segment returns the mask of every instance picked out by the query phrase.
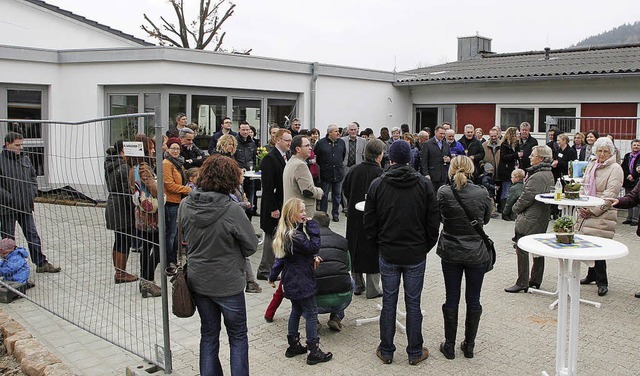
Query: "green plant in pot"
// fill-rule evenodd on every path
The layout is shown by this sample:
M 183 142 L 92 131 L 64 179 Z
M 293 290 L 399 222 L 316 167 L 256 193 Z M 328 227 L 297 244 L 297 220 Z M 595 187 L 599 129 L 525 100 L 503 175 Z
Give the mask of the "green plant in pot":
M 569 216 L 562 216 L 556 220 L 553 224 L 553 230 L 556 236 L 556 240 L 558 243 L 569 244 L 574 244 L 574 228 L 575 222 L 573 217 Z
M 580 195 L 581 184 L 576 182 L 572 180 L 569 181 L 569 182 L 565 184 L 564 189 L 564 195 L 566 199 L 578 199 Z

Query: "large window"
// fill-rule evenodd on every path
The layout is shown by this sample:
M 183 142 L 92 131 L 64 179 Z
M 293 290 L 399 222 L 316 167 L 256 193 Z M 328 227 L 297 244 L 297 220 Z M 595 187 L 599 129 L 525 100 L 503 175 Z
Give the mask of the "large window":
M 451 124 L 452 128 L 455 129 L 455 106 L 435 106 L 433 107 L 416 107 L 415 112 L 415 125 L 414 132 L 420 132 L 423 128 L 428 127 L 433 131 L 437 125 L 447 122 Z
M 118 140 L 132 140 L 138 131 L 138 121 L 134 118 L 122 118 L 120 119 L 114 119 L 110 121 L 109 138 L 109 145 L 113 145 Z M 121 115 L 138 113 L 138 95 L 125 95 L 115 94 L 109 96 L 109 115 Z
M 175 119 L 177 114 L 181 113 L 186 114 L 187 104 L 186 105 L 187 98 L 187 94 L 169 94 L 169 100 L 168 125 L 169 129 L 174 129 L 176 125 Z
M 30 120 L 42 120 L 42 103 L 43 99 L 42 90 L 7 89 L 7 118 L 11 119 Z M 38 122 L 22 121 L 16 121 L 8 124 L 7 131 L 20 133 L 25 139 L 23 152 L 29 156 L 38 176 L 43 176 L 45 171 L 44 152 L 44 144 L 42 124 Z
M 233 128 L 237 132 L 240 121 L 245 121 L 254 127 L 255 127 L 258 133 L 256 137 L 260 138 L 261 118 L 261 110 L 262 100 L 258 99 L 247 99 L 233 98 L 232 116 Z
M 546 125 L 547 116 L 576 116 L 578 105 L 525 105 L 521 106 L 496 106 L 496 114 L 500 121 L 500 125 L 503 131 L 512 126 L 517 127 L 523 122 L 529 122 L 532 126 L 532 132 L 537 133 L 542 133 L 547 132 L 547 123 Z M 575 122 L 565 122 L 562 126 L 565 133 L 575 133 Z
M 287 119 L 292 120 L 297 117 L 296 108 L 296 100 L 268 99 L 267 110 L 267 123 L 269 126 L 276 124 L 282 128 L 287 121 Z M 261 133 L 260 127 L 256 127 L 259 134 L 255 137 L 261 140 L 262 144 L 268 141 L 260 139 Z M 303 123 L 302 128 L 308 128 Z
M 191 100 L 191 122 L 198 124 L 198 134 L 204 136 L 212 136 L 217 130 L 221 123 L 221 119 L 226 116 L 227 112 L 226 97 L 220 96 L 192 95 Z

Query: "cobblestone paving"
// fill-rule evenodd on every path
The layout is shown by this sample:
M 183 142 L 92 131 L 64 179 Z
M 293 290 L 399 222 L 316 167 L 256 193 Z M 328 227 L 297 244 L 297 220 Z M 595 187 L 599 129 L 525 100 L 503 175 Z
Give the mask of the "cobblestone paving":
M 495 219 L 484 229 L 496 242 L 498 259 L 494 270 L 486 276 L 482 294 L 483 314 L 476 343 L 475 358 L 466 360 L 458 348 L 455 360 L 447 360 L 437 349 L 443 338 L 441 306 L 444 301 L 444 287 L 439 258 L 433 251 L 429 254 L 422 298 L 424 340 L 431 353 L 430 358 L 417 366 L 409 366 L 406 355 L 406 336 L 398 331 L 396 335 L 396 352 L 393 364 L 384 366 L 374 355 L 379 341 L 377 322 L 356 327 L 355 319 L 376 316 L 379 299 L 369 300 L 357 295 L 347 310 L 343 332 L 331 332 L 326 325 L 328 315 L 321 315 L 320 339 L 323 350 L 333 352 L 334 358 L 330 362 L 313 366 L 306 365 L 303 357 L 285 358 L 286 338 L 286 322 L 291 306 L 285 299 L 273 323 L 266 323 L 262 318 L 273 291 L 264 281 L 259 281 L 264 291 L 260 294 L 247 294 L 251 373 L 257 375 L 370 375 L 374 374 L 403 375 L 412 372 L 425 372 L 436 375 L 539 375 L 542 370 L 555 374 L 556 312 L 547 308 L 554 298 L 532 294 L 507 294 L 502 289 L 513 284 L 516 276 L 516 258 L 512 247 L 513 223 Z M 632 297 L 640 288 L 637 271 L 640 264 L 639 241 L 632 226 L 619 224 L 615 239 L 626 244 L 631 251 L 628 257 L 608 262 L 609 294 L 598 298 L 595 285 L 581 287 L 581 298 L 602 302 L 601 309 L 586 305 L 580 307 L 580 336 L 578 370 L 580 375 L 640 375 L 640 358 L 637 353 L 640 340 L 640 300 Z M 139 358 L 52 315 L 23 299 L 2 307 L 76 372 L 85 375 L 122 375 L 126 367 L 143 363 Z M 198 375 L 199 319 L 197 315 L 188 319 L 170 318 L 174 371 L 181 375 Z M 542 289 L 554 290 L 557 282 L 557 260 L 547 259 Z M 224 330 L 221 336 L 221 359 L 228 375 L 228 346 Z M 330 225 L 335 231 L 344 234 L 346 219 L 342 214 L 340 222 Z M 255 268 L 260 261 L 261 247 L 251 259 Z M 106 266 L 101 269 L 106 278 L 112 274 L 105 256 Z M 462 325 L 458 328 L 458 342 L 463 339 L 464 329 Z M 461 302 L 460 324 L 464 323 L 464 302 Z M 148 308 L 160 314 L 158 303 Z M 48 243 L 47 234 L 42 233 L 46 251 Z M 137 270 L 137 262 L 133 259 L 130 269 Z

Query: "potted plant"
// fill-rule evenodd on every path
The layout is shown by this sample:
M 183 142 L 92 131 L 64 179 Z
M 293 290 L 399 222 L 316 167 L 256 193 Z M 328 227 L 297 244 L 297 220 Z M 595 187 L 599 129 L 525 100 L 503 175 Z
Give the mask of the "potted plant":
M 553 230 L 555 234 L 557 242 L 565 244 L 574 244 L 574 228 L 575 222 L 573 217 L 569 216 L 562 216 L 556 220 L 553 224 Z
M 572 180 L 569 181 L 569 182 L 565 184 L 564 189 L 565 198 L 568 199 L 578 199 L 580 195 L 581 184 Z
M 260 165 L 262 160 L 268 153 L 265 147 L 263 146 L 257 148 L 257 153 L 256 157 L 255 170 L 256 172 L 260 172 Z

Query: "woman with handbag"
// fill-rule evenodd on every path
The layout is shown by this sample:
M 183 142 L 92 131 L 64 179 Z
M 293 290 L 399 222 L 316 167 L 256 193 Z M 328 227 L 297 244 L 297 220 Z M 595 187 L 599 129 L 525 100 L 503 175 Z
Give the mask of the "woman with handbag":
M 256 252 L 257 240 L 253 227 L 243 210 L 230 196 L 242 181 L 243 175 L 237 163 L 231 158 L 215 154 L 207 158 L 200 170 L 196 184 L 198 188 L 192 191 L 181 203 L 179 209 L 181 215 L 178 219 L 189 248 L 187 252 L 187 281 L 201 320 L 201 332 L 199 365 L 201 376 L 223 375 L 219 356 L 221 321 L 222 314 L 229 339 L 231 375 L 249 375 L 247 320 L 245 297 L 245 258 Z
M 145 157 L 130 157 L 127 161 L 130 167 L 129 176 L 129 187 L 133 197 L 135 206 L 134 210 L 135 226 L 142 239 L 142 246 L 140 254 L 140 292 L 143 298 L 162 296 L 160 287 L 153 282 L 156 268 L 159 262 L 159 251 L 158 216 L 157 207 L 158 203 L 157 194 L 157 179 L 154 171 L 155 163 L 154 155 L 155 151 L 155 144 L 153 140 L 142 134 L 135 135 L 134 141 L 142 142 Z
M 458 322 L 458 309 L 461 292 L 461 285 L 463 273 L 466 281 L 465 292 L 466 307 L 465 338 L 461 345 L 465 357 L 472 358 L 482 307 L 480 303 L 480 296 L 484 275 L 492 264 L 492 257 L 482 235 L 474 227 L 471 222 L 472 219 L 480 224 L 489 223 L 492 211 L 492 203 L 486 188 L 472 184 L 475 163 L 467 156 L 459 156 L 451 160 L 449 171 L 451 185 L 442 186 L 436 193 L 443 225 L 436 252 L 441 258 L 442 269 L 445 283 L 446 299 L 442 307 L 444 321 L 445 341 L 440 346 L 440 350 L 447 359 L 455 359 L 455 344 Z

